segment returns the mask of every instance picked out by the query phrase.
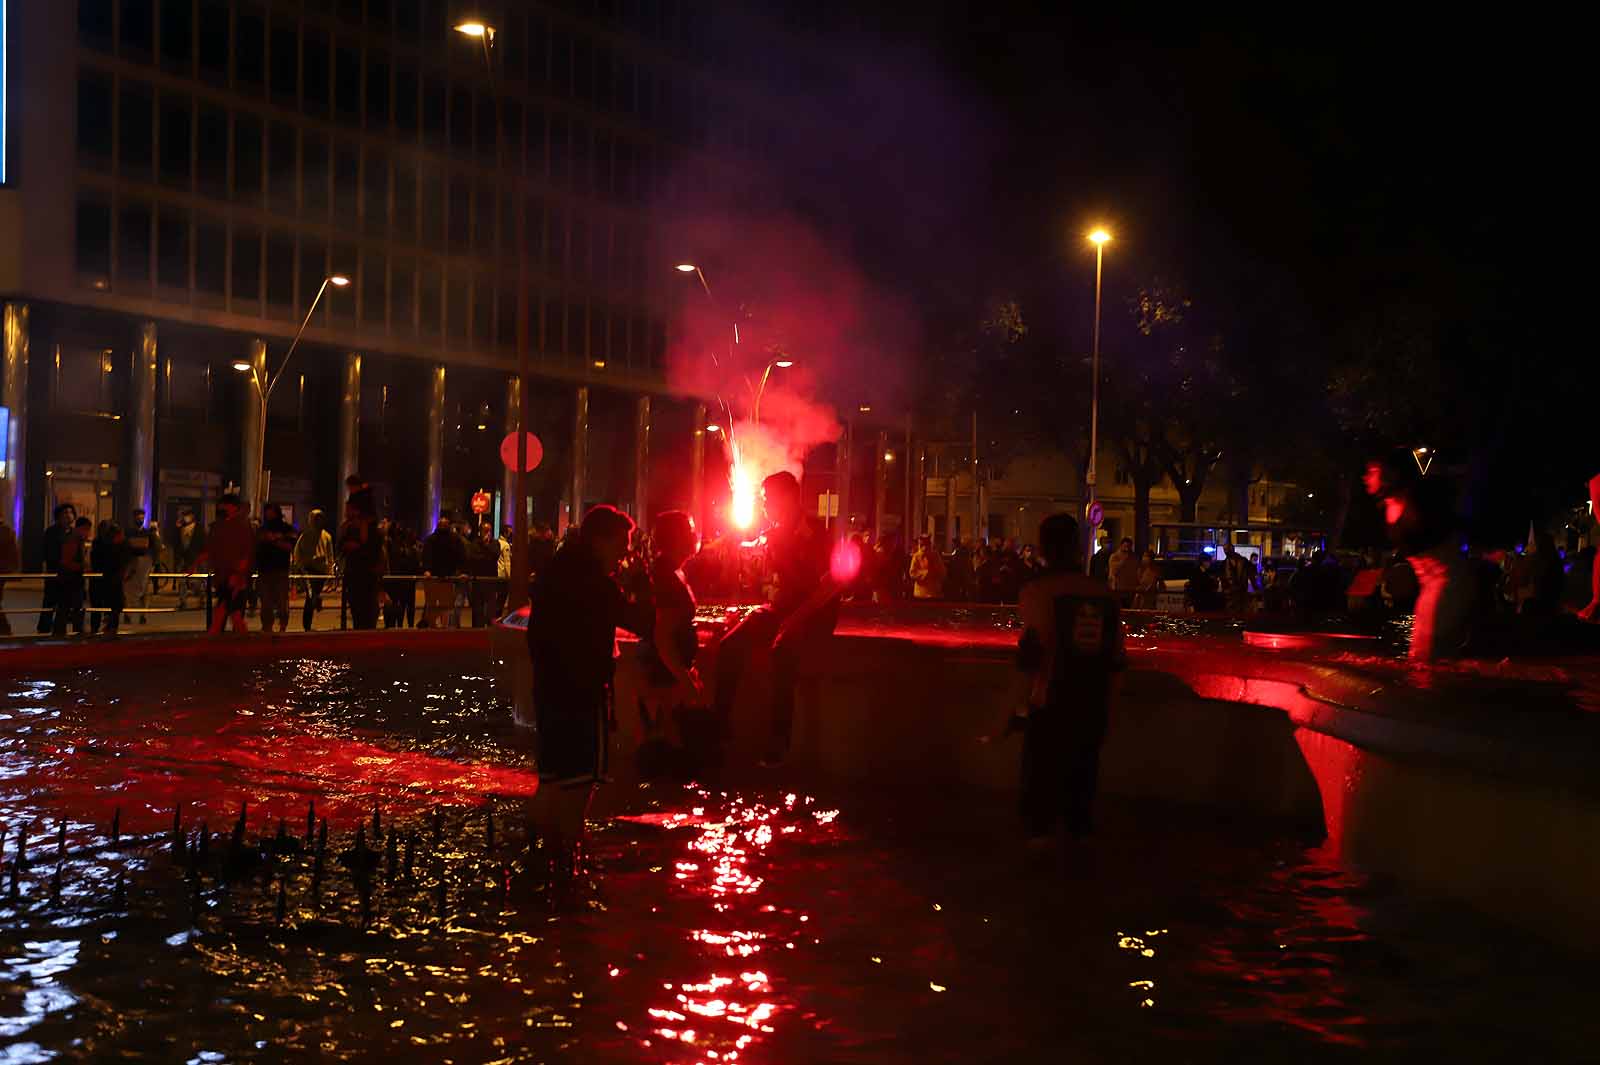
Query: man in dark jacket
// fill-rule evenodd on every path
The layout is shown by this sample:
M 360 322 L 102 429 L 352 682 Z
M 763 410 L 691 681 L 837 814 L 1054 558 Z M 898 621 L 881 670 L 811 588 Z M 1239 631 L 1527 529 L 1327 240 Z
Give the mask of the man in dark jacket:
M 433 578 L 424 582 L 425 609 L 423 621 L 416 627 L 444 627 L 454 608 L 456 593 L 455 577 L 464 571 L 466 559 L 465 543 L 453 528 L 453 512 L 442 509 L 436 529 L 423 540 L 421 564 L 424 576 Z
M 585 814 L 595 786 L 603 777 L 612 718 L 610 697 L 615 665 L 617 628 L 647 634 L 654 617 L 626 599 L 614 575 L 627 550 L 634 523 L 612 507 L 598 506 L 585 515 L 577 540 L 560 550 L 534 583 L 527 638 L 533 675 L 533 701 L 539 739 L 538 766 L 540 785 L 534 802 L 533 819 L 560 871 L 568 871 L 572 848 L 581 841 Z
M 43 609 L 39 617 L 36 631 L 42 635 L 53 631 L 55 610 L 61 591 L 59 575 L 61 554 L 65 539 L 72 533 L 76 520 L 75 507 L 69 503 L 62 503 L 54 509 L 55 524 L 45 531 L 42 548 L 43 571 L 49 575 L 45 581 L 41 605 Z

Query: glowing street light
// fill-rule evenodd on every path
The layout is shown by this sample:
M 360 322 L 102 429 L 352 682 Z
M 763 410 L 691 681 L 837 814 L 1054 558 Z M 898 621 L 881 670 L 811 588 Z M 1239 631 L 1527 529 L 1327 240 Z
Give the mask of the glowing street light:
M 1098 424 L 1100 376 L 1100 345 L 1103 251 L 1105 244 L 1111 240 L 1111 234 L 1104 227 L 1096 227 L 1087 235 L 1096 250 L 1095 295 L 1092 348 L 1091 433 L 1089 462 L 1085 480 L 1087 501 L 1091 508 L 1096 499 Z M 1085 573 L 1089 572 L 1094 548 L 1095 535 L 1092 528 L 1088 537 L 1085 558 Z
M 717 434 L 721 432 L 721 426 L 713 423 L 705 426 L 705 431 L 710 434 Z
M 471 38 L 482 38 L 492 32 L 486 24 L 476 21 L 466 21 L 454 26 L 455 31 Z
M 691 273 L 698 272 L 698 269 L 696 265 L 689 263 L 680 263 L 675 268 L 677 271 L 685 273 Z
M 330 276 L 326 280 L 326 284 L 331 284 L 335 287 L 342 288 L 349 286 L 351 282 L 347 276 L 335 274 Z
M 791 368 L 794 364 L 793 360 L 787 359 L 776 360 L 773 364 L 776 368 L 784 369 Z
M 254 371 L 254 366 L 249 362 L 242 360 L 236 360 L 231 364 L 233 369 L 238 372 L 245 373 L 249 373 Z

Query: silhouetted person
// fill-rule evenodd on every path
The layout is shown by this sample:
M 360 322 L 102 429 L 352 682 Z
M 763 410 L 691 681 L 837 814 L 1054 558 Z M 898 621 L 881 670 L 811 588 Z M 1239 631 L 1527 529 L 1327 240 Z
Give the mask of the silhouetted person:
M 831 636 L 837 622 L 840 588 L 830 576 L 830 538 L 819 520 L 804 514 L 798 480 L 790 473 L 780 472 L 763 481 L 764 507 L 772 524 L 766 532 L 768 564 L 777 581 L 772 602 L 750 614 L 726 635 L 719 648 L 716 669 L 715 709 L 717 721 L 725 735 L 730 731 L 737 690 L 745 670 L 760 651 L 770 649 L 772 667 L 771 737 L 766 762 L 773 765 L 786 757 L 790 741 L 799 661 Z
M 91 605 L 96 608 L 90 615 L 90 632 L 98 634 L 103 626 L 108 637 L 118 632 L 125 604 L 124 583 L 127 569 L 132 563 L 133 556 L 121 527 L 111 521 L 102 521 L 96 530 L 96 535 L 90 547 L 90 569 L 96 575 L 90 578 L 90 593 Z
M 453 512 L 444 509 L 440 514 L 436 529 L 424 539 L 421 552 L 422 573 L 432 579 L 424 582 L 425 608 L 423 622 L 418 627 L 444 627 L 451 615 L 455 604 L 456 590 L 455 577 L 464 571 L 466 563 L 466 544 L 453 528 Z
M 266 503 L 263 509 L 263 519 L 257 530 L 256 568 L 258 573 L 258 591 L 262 631 L 271 633 L 276 623 L 279 632 L 285 632 L 288 624 L 291 557 L 297 540 L 294 528 L 283 518 L 281 507 L 275 503 Z
M 1040 527 L 1040 546 L 1048 570 L 1023 589 L 1019 612 L 1025 628 L 1019 643 L 1018 662 L 1026 688 L 1026 705 L 1022 712 L 1023 742 L 1020 807 L 1025 828 L 1033 840 L 1048 840 L 1056 827 L 1063 823 L 1069 837 L 1080 838 L 1091 832 L 1100 748 L 1105 736 L 1117 673 L 1126 667 L 1120 612 L 1116 597 L 1103 582 L 1077 572 L 1080 546 L 1077 522 L 1067 513 L 1047 517 Z
M 597 506 L 585 516 L 576 539 L 560 550 L 534 583 L 527 638 L 533 677 L 533 706 L 537 722 L 539 788 L 533 801 L 532 820 L 561 873 L 568 871 L 573 849 L 582 839 L 585 814 L 594 790 L 605 773 L 611 715 L 611 687 L 615 671 L 616 631 L 619 627 L 638 633 L 648 633 L 651 620 L 626 600 L 614 576 L 634 528 L 632 520 L 612 507 Z
M 41 551 L 42 568 L 46 575 L 41 603 L 42 610 L 38 619 L 36 631 L 41 634 L 53 632 L 56 607 L 61 597 L 61 554 L 66 539 L 72 534 L 77 518 L 75 507 L 71 504 L 64 503 L 57 506 L 54 513 L 55 523 L 45 531 Z
M 5 519 L 0 516 L 0 575 L 21 572 L 21 557 L 19 544 L 14 531 Z M 6 580 L 5 576 L 0 576 L 0 636 L 11 636 L 12 632 L 8 614 L 4 611 L 4 595 Z
M 314 508 L 308 516 L 306 526 L 294 544 L 291 561 L 293 571 L 305 575 L 303 582 L 304 602 L 302 616 L 303 631 L 312 631 L 316 614 L 320 609 L 326 577 L 333 571 L 333 552 L 332 537 L 326 529 L 324 511 Z
M 219 519 L 213 524 L 197 562 L 203 560 L 209 563 L 213 608 L 208 630 L 211 635 L 220 635 L 231 618 L 235 632 L 248 633 L 245 612 L 252 564 L 255 556 L 255 535 L 236 493 L 222 495 L 218 503 Z
M 55 636 L 64 636 L 69 622 L 77 633 L 82 636 L 85 628 L 84 613 L 86 589 L 85 583 L 92 524 L 87 516 L 77 518 L 68 532 L 61 538 L 58 559 L 58 596 L 51 633 Z
M 371 501 L 370 493 L 364 496 L 358 491 L 352 493 L 345 521 L 339 535 L 339 549 L 343 559 L 345 600 L 349 611 L 351 627 L 355 629 L 373 629 L 377 627 L 382 577 L 385 571 L 385 553 L 383 535 L 375 515 L 363 508 L 361 500 Z

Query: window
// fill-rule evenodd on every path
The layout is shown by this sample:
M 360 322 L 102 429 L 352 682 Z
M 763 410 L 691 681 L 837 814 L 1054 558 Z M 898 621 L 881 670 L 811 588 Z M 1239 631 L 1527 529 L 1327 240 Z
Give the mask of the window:
M 228 279 L 226 258 L 227 246 L 227 232 L 225 224 L 221 220 L 201 217 L 194 228 L 195 254 L 195 287 L 197 298 L 220 307 L 223 302 L 225 287 Z
M 297 298 L 293 301 L 297 308 L 309 308 L 329 272 L 327 262 L 327 248 L 325 243 L 314 237 L 302 236 L 300 246 L 298 287 Z
M 524 116 L 521 104 L 514 100 L 502 99 L 500 105 L 503 111 L 503 119 L 506 136 L 506 156 L 508 164 L 514 170 L 523 166 L 524 150 L 524 131 L 523 124 Z
M 501 287 L 498 291 L 496 299 L 496 317 L 497 321 L 496 340 L 499 348 L 515 350 L 517 319 L 516 292 L 514 288 Z
M 496 188 L 492 181 L 486 179 L 477 181 L 474 208 L 474 231 L 473 246 L 475 254 L 482 256 L 492 255 L 495 251 L 497 234 L 496 215 L 497 203 Z
M 160 146 L 160 178 L 163 184 L 187 190 L 191 183 L 192 114 L 192 101 L 188 96 L 163 93 L 161 99 L 159 142 Z
M 117 262 L 118 286 L 125 291 L 135 285 L 149 286 L 151 278 L 151 268 L 153 212 L 148 204 L 124 201 L 118 212 L 117 243 Z
M 154 52 L 154 0 L 122 0 L 120 20 L 120 54 L 123 59 L 135 62 L 151 62 Z
M 495 290 L 491 276 L 484 274 L 479 274 L 474 278 L 472 300 L 472 343 L 476 348 L 487 349 L 494 344 L 494 302 Z
M 179 74 L 188 74 L 192 71 L 193 59 L 193 12 L 191 0 L 161 0 L 160 27 L 161 61 L 163 67 Z
M 263 188 L 263 126 L 259 117 L 239 112 L 234 119 L 234 142 L 235 152 L 234 175 L 234 199 L 247 206 L 256 207 L 260 205 Z
M 414 165 L 409 160 L 399 159 L 394 168 L 393 215 L 392 231 L 395 239 L 406 241 L 414 240 L 416 234 L 417 212 L 417 177 Z
M 211 380 L 210 369 L 208 364 L 183 362 L 169 358 L 163 359 L 165 401 L 169 417 L 179 412 L 203 417 L 210 407 Z
M 259 230 L 245 226 L 236 228 L 233 240 L 232 269 L 230 290 L 235 310 L 247 314 L 258 314 L 261 300 L 262 262 L 263 242 Z
M 213 85 L 226 86 L 228 82 L 229 34 L 229 9 L 226 0 L 200 0 L 197 37 L 200 77 Z
M 303 134 L 302 147 L 302 210 L 307 217 L 319 220 L 326 220 L 329 209 L 329 189 L 330 157 L 328 140 L 323 134 L 308 131 Z
M 416 309 L 415 287 L 416 283 L 416 269 L 413 260 L 396 258 L 393 262 L 390 289 L 390 327 L 395 333 L 410 334 L 416 331 L 415 317 Z
M 268 158 L 269 202 L 270 209 L 280 214 L 295 214 L 298 202 L 298 168 L 297 163 L 298 135 L 294 127 L 282 122 L 273 122 L 269 128 Z
M 547 123 L 544 111 L 536 106 L 528 112 L 527 127 L 526 168 L 529 175 L 537 179 L 543 179 L 548 173 Z
M 315 31 L 308 31 L 302 40 L 302 86 L 303 108 L 306 114 L 316 117 L 328 117 L 330 109 L 331 85 L 330 74 L 331 56 L 329 43 L 325 35 Z
M 446 91 L 442 80 L 434 75 L 424 78 L 422 85 L 422 122 L 424 142 L 432 147 L 441 149 L 447 147 L 446 130 Z
M 479 160 L 482 165 L 491 167 L 497 165 L 499 135 L 497 110 L 494 99 L 487 93 L 479 92 L 476 97 L 476 128 L 475 141 Z
M 294 238 L 286 234 L 272 234 L 266 243 L 266 296 L 269 306 L 287 314 L 294 303 L 294 284 L 296 249 Z
M 530 14 L 527 33 L 528 68 L 526 74 L 527 84 L 537 92 L 542 92 L 548 83 L 549 69 L 549 50 L 550 46 L 548 24 L 545 18 L 537 14 Z
M 115 359 L 112 349 L 61 346 L 55 359 L 54 406 L 60 410 L 90 413 L 105 413 L 114 410 L 113 388 Z
M 569 180 L 569 164 L 570 156 L 568 140 L 568 121 L 564 116 L 552 115 L 549 120 L 549 177 L 552 184 L 559 188 L 566 188 Z
M 80 279 L 98 289 L 108 289 L 111 269 L 111 210 L 109 204 L 97 197 L 80 196 L 76 207 L 75 266 Z
M 390 101 L 391 97 L 390 74 L 391 69 L 384 57 L 378 53 L 369 53 L 366 82 L 365 121 L 368 129 L 376 131 L 388 130 L 390 123 Z
M 431 168 L 424 173 L 420 208 L 422 242 L 436 250 L 443 244 L 445 231 L 445 199 L 443 178 L 437 170 Z
M 615 91 L 614 65 L 611 49 L 605 44 L 596 44 L 594 60 L 594 97 L 596 105 L 603 110 L 613 109 L 615 102 Z
M 471 184 L 469 179 L 460 175 L 452 175 L 449 181 L 448 222 L 448 235 L 450 252 L 464 255 L 470 251 L 470 232 Z
M 299 96 L 298 78 L 299 74 L 299 37 L 292 23 L 287 23 L 287 16 L 276 16 L 273 21 L 270 37 L 271 92 L 274 100 L 284 107 L 297 108 Z
M 238 88 L 242 91 L 259 92 L 267 85 L 266 51 L 266 19 L 264 14 L 256 10 L 242 9 L 238 12 L 235 28 L 234 54 L 235 70 Z
M 540 344 L 542 351 L 549 355 L 560 355 L 564 350 L 564 327 L 565 323 L 563 305 L 558 297 L 549 297 L 544 301 L 542 319 L 543 334 Z
M 335 84 L 336 114 L 339 121 L 358 126 L 362 120 L 362 92 L 363 80 L 359 47 L 341 44 L 335 51 Z
M 328 305 L 330 315 L 339 321 L 349 323 L 356 320 L 358 289 L 354 286 L 338 287 L 330 285 L 324 295 L 324 303 Z M 359 257 L 354 245 L 336 242 L 331 249 L 331 261 L 326 275 L 338 275 L 357 281 L 359 277 Z
M 572 92 L 572 66 L 571 39 L 564 31 L 552 30 L 550 34 L 549 83 L 551 93 L 558 97 L 569 97 Z
M 190 227 L 187 213 L 181 209 L 163 206 L 158 215 L 157 238 L 157 282 L 160 287 L 183 291 L 185 298 L 189 285 L 189 245 Z
M 114 43 L 114 0 L 78 0 L 78 32 L 80 42 L 87 47 L 102 52 L 112 52 Z
M 572 59 L 573 94 L 579 101 L 590 102 L 593 97 L 593 49 L 589 39 L 585 36 L 580 36 L 574 41 Z
M 575 214 L 570 219 L 569 259 L 572 274 L 581 279 L 587 280 L 589 276 L 589 256 L 588 223 L 582 216 Z
M 439 269 L 435 266 L 427 265 L 420 272 L 418 293 L 419 317 L 421 332 L 426 336 L 437 337 L 441 328 L 441 297 L 442 281 Z
M 80 73 L 77 91 L 77 149 L 79 164 L 98 170 L 107 170 L 111 168 L 114 138 L 113 133 L 112 80 L 109 75 L 87 70 Z
M 419 41 L 421 30 L 421 10 L 422 0 L 394 0 L 394 23 L 397 36 L 405 43 L 414 44 Z
M 449 142 L 452 149 L 465 155 L 471 153 L 473 145 L 473 96 L 469 89 L 457 86 L 451 93 Z
M 394 121 L 397 132 L 413 140 L 418 130 L 419 113 L 418 109 L 419 79 L 417 72 L 412 68 L 401 66 L 396 70 L 394 97 Z
M 228 127 L 228 114 L 223 108 L 204 102 L 199 108 L 197 131 L 197 175 L 198 191 L 204 195 L 221 199 L 227 197 Z
M 537 267 L 545 263 L 545 213 L 543 200 L 536 196 L 530 196 L 524 201 L 524 220 L 525 230 L 523 238 L 525 240 L 531 262 Z
M 594 280 L 599 283 L 604 284 L 610 280 L 611 257 L 610 252 L 610 226 L 602 219 L 592 226 L 591 241 L 590 271 Z
M 153 156 L 154 95 L 149 86 L 124 81 L 119 95 L 118 138 L 119 165 L 123 177 L 133 180 L 148 181 L 152 178 Z
M 587 124 L 574 121 L 571 127 L 571 145 L 570 149 L 571 169 L 571 187 L 582 193 L 589 193 L 592 188 L 592 177 L 590 169 L 591 155 L 589 136 L 590 130 Z
M 358 28 L 362 22 L 362 0 L 339 0 L 338 7 L 338 15 L 340 19 Z M 374 0 L 373 6 L 377 7 L 377 0 Z
M 445 313 L 448 337 L 451 341 L 464 345 L 468 339 L 468 328 L 471 315 L 467 279 L 454 273 L 448 278 L 446 292 L 446 304 Z
M 566 238 L 566 214 L 560 209 L 553 206 L 549 210 L 549 215 L 546 227 L 546 255 L 545 260 L 550 272 L 558 275 L 565 272 L 567 265 Z
M 607 131 L 598 129 L 594 130 L 592 188 L 596 195 L 607 198 L 613 196 L 612 177 L 612 135 Z
M 381 236 L 389 231 L 389 172 L 388 157 L 381 151 L 369 149 L 366 155 L 362 179 L 363 185 L 362 207 L 364 231 L 370 235 Z
M 363 257 L 361 279 L 361 299 L 360 320 L 363 325 L 382 329 L 387 311 L 387 259 L 382 253 L 368 252 Z
M 636 172 L 634 164 L 634 148 L 630 141 L 618 140 L 613 144 L 613 190 L 616 198 L 625 203 L 635 202 L 636 194 L 635 184 Z
M 354 229 L 359 220 L 360 155 L 358 148 L 341 146 L 334 154 L 334 210 L 335 224 L 343 228 Z

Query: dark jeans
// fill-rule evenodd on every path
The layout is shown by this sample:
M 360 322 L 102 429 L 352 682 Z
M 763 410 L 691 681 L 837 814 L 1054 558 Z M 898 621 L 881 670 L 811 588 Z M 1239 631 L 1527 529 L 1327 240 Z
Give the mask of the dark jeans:
M 72 624 L 76 633 L 83 634 L 84 626 L 85 585 L 82 575 L 77 573 L 62 573 L 51 582 L 56 585 L 55 610 L 51 631 L 54 636 L 65 635 L 68 624 Z
M 1070 836 L 1081 837 L 1091 832 L 1100 750 L 1108 724 L 1108 698 L 1098 697 L 1067 707 L 1047 707 L 1033 711 L 1028 720 L 1022 750 L 1020 808 L 1026 831 L 1031 835 L 1047 835 L 1062 821 Z
M 753 657 L 762 649 L 771 648 L 771 746 L 775 754 L 786 752 L 790 744 L 799 664 L 805 653 L 824 641 L 832 632 L 834 617 L 826 610 L 803 627 L 789 633 L 780 641 L 777 636 L 786 619 L 777 615 L 769 608 L 762 608 L 749 615 L 724 637 L 717 651 L 714 715 L 716 724 L 724 736 L 731 734 L 731 724 L 739 684 Z
M 327 578 L 314 578 L 303 581 L 305 595 L 302 615 L 303 631 L 311 631 L 316 613 L 321 609 L 322 593 Z
M 414 580 L 392 580 L 384 581 L 384 589 L 390 600 L 384 608 L 384 623 L 386 628 L 396 628 L 413 627 L 415 623 L 415 606 L 416 584 Z
M 346 602 L 350 617 L 350 626 L 355 629 L 377 629 L 379 613 L 379 580 L 374 576 L 363 576 L 353 577 L 347 573 L 345 578 Z
M 473 627 L 482 627 L 498 620 L 507 592 L 507 583 L 491 578 L 477 578 L 472 582 L 469 594 Z
M 121 580 L 106 580 L 101 578 L 96 580 L 91 592 L 91 605 L 109 611 L 103 614 L 98 611 L 90 613 L 90 631 L 96 634 L 100 631 L 103 622 L 108 635 L 117 633 L 125 602 Z
M 53 629 L 55 609 L 59 600 L 59 575 L 53 574 L 45 579 L 42 592 L 41 605 L 42 610 L 37 621 L 36 632 L 40 634 L 52 633 Z

